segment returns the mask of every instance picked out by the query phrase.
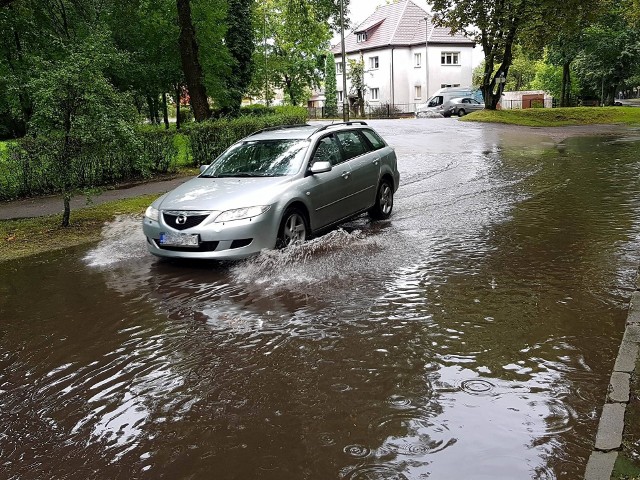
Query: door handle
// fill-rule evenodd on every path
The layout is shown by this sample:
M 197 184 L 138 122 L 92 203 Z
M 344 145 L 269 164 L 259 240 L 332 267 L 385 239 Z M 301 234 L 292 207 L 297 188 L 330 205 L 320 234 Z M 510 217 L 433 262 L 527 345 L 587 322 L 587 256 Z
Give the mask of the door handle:
M 378 164 L 379 166 L 380 161 L 380 160 L 381 159 L 377 158 L 373 160 L 373 164 L 377 166 Z
M 342 176 L 344 179 L 348 179 L 350 175 L 350 172 L 346 171 L 345 170 L 342 174 Z

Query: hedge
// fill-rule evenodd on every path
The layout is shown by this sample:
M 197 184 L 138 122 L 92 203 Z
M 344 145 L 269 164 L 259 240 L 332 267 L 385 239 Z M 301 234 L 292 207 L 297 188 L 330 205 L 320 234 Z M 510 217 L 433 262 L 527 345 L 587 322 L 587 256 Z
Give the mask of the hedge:
M 307 109 L 300 107 L 274 107 L 275 114 L 264 116 L 242 116 L 238 118 L 229 120 L 225 119 L 191 124 L 186 127 L 185 131 L 189 139 L 192 162 L 196 166 L 209 164 L 232 144 L 254 132 L 262 129 L 282 125 L 291 125 L 304 124 L 307 119 Z
M 145 126 L 137 128 L 128 142 L 114 142 L 109 145 L 73 145 L 72 176 L 71 182 L 77 189 L 86 189 L 146 178 L 173 171 L 177 168 L 178 162 L 183 166 L 208 164 L 227 148 L 238 140 L 260 129 L 281 125 L 302 124 L 307 120 L 307 109 L 299 107 L 274 107 L 273 114 L 262 116 L 244 116 L 230 120 L 224 119 L 186 125 L 179 133 L 174 129 L 167 130 L 162 127 Z M 0 151 L 0 200 L 5 200 L 60 192 L 58 168 L 62 142 L 62 138 L 25 137 L 5 145 Z

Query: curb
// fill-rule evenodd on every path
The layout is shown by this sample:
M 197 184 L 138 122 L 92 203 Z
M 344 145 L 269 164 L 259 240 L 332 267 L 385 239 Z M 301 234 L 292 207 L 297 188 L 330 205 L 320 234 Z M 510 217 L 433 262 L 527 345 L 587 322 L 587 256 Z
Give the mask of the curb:
M 640 349 L 640 270 L 636 276 L 635 290 L 632 294 L 624 333 L 609 385 L 605 404 L 603 408 L 596 436 L 594 449 L 590 456 L 586 467 L 585 480 L 610 480 L 618 454 L 622 447 L 622 441 L 625 422 L 625 416 L 626 408 L 630 400 L 630 388 L 631 376 L 634 372 Z

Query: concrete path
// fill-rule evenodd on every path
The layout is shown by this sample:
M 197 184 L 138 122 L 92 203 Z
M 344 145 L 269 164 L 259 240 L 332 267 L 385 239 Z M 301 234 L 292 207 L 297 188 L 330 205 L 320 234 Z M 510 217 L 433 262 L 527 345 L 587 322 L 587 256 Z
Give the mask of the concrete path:
M 86 196 L 78 195 L 73 198 L 71 204 L 72 211 L 80 209 L 88 206 L 100 204 L 116 200 L 135 197 L 150 194 L 160 195 L 174 188 L 192 177 L 181 176 L 167 180 L 146 182 L 112 190 L 107 190 L 91 199 L 92 203 L 88 205 Z M 62 213 L 63 209 L 63 201 L 61 196 L 48 196 L 0 203 L 0 220 L 34 217 Z

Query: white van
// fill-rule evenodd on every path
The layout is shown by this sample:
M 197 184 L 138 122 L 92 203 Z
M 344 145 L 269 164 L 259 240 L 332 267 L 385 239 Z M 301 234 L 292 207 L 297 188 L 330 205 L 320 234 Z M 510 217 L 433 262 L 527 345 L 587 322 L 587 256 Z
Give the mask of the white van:
M 444 115 L 444 106 L 446 102 L 454 98 L 467 97 L 476 98 L 478 92 L 471 87 L 446 87 L 438 90 L 428 99 L 426 103 L 422 104 L 416 106 L 416 117 L 425 116 L 432 112 Z

